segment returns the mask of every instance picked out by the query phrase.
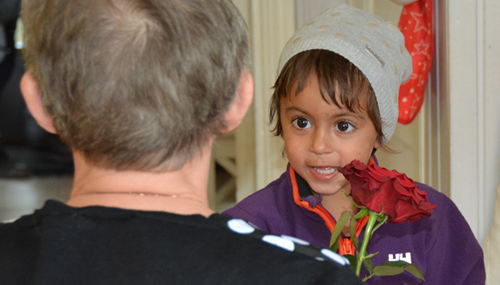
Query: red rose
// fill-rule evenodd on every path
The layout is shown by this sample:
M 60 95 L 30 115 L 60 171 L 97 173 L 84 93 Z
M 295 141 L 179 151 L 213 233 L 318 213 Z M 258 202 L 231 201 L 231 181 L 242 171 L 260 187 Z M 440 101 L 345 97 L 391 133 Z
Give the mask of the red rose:
M 382 168 L 375 164 L 368 166 L 357 160 L 355 160 L 339 170 L 351 184 L 351 191 L 350 195 L 355 203 L 379 214 L 383 210 L 388 217 L 388 222 L 393 223 L 401 223 L 405 221 L 411 222 L 432 214 L 435 205 L 428 203 L 427 194 L 423 191 L 419 190 L 413 180 L 409 178 L 404 174 Z

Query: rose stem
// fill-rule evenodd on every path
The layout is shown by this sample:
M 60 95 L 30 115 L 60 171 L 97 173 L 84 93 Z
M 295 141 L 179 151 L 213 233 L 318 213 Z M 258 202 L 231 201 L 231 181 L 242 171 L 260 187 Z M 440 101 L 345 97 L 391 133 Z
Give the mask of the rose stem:
M 377 218 L 376 215 L 378 214 L 370 210 L 369 213 L 369 219 L 367 223 L 362 244 L 357 258 L 356 271 L 357 276 L 359 277 L 360 275 L 361 266 L 366 255 L 366 251 L 368 244 L 370 238 Z

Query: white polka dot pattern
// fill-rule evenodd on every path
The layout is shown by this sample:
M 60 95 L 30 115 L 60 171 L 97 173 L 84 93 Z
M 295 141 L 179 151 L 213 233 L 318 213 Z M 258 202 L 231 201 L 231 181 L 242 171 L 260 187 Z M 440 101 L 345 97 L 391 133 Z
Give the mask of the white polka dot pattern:
M 228 229 L 237 234 L 244 235 L 252 239 L 258 240 L 287 251 L 306 255 L 314 259 L 319 262 L 334 262 L 342 266 L 347 266 L 350 262 L 346 259 L 328 249 L 323 249 L 317 246 L 312 245 L 308 242 L 298 238 L 286 235 L 279 236 L 263 232 L 242 219 L 232 218 L 226 222 Z
M 282 235 L 281 237 L 285 239 L 293 241 L 295 243 L 303 245 L 310 245 L 310 243 L 301 239 L 294 237 L 286 235 Z
M 328 249 L 322 249 L 321 252 L 324 255 L 334 261 L 342 265 L 346 265 L 351 263 L 347 260 L 347 259 L 332 251 Z
M 227 224 L 228 228 L 234 232 L 241 234 L 249 234 L 253 233 L 256 229 L 252 226 L 243 220 L 241 219 L 232 219 L 227 222 Z
M 289 251 L 294 251 L 295 247 L 295 246 L 294 242 L 288 239 L 283 238 L 278 236 L 272 235 L 265 235 L 261 240 L 270 244 L 274 245 Z

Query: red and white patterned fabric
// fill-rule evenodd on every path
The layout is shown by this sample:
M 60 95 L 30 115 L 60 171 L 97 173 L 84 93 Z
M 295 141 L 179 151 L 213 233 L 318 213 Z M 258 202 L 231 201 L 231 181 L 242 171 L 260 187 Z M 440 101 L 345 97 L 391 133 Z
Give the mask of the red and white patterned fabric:
M 405 36 L 405 46 L 409 52 L 412 58 L 413 68 L 413 72 L 410 79 L 400 87 L 399 100 L 399 113 L 398 122 L 402 124 L 409 124 L 415 119 L 422 105 L 430 71 L 432 65 L 434 46 L 433 15 L 433 0 L 419 0 L 404 6 L 400 19 L 398 27 Z

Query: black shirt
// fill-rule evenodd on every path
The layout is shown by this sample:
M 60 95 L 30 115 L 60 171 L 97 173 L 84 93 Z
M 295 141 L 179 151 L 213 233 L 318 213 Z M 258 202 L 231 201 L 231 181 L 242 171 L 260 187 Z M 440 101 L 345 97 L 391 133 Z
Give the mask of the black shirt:
M 362 284 L 343 259 L 327 250 L 322 253 L 320 248 L 306 245 L 292 238 L 269 235 L 254 228 L 241 220 L 218 214 L 214 214 L 207 218 L 200 215 L 179 215 L 163 212 L 138 211 L 96 206 L 80 208 L 73 208 L 57 201 L 47 201 L 44 207 L 31 215 L 24 216 L 13 223 L 3 224 L 0 228 L 0 279 L 2 284 Z

